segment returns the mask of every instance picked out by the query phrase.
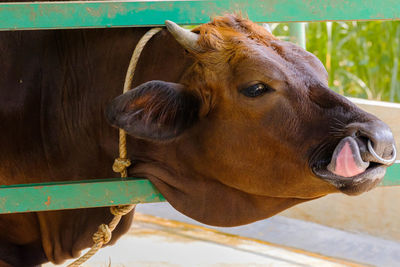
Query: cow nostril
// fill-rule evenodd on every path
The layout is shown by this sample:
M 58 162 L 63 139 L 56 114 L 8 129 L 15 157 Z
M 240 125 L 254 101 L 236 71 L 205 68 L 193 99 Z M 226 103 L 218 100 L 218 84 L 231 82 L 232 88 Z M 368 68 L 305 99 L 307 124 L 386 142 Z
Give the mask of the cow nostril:
M 396 156 L 396 148 L 395 148 L 393 135 L 390 129 L 386 124 L 381 121 L 377 120 L 370 121 L 361 123 L 354 122 L 347 125 L 347 134 L 352 137 L 356 140 L 359 147 L 361 156 L 364 161 L 373 162 L 380 164 L 389 165 L 393 164 L 395 160 Z
M 370 153 L 375 159 L 377 163 L 380 163 L 385 165 L 389 165 L 393 163 L 396 159 L 397 153 L 396 148 L 394 144 L 392 144 L 392 150 L 390 159 L 384 159 L 382 154 L 382 156 L 381 156 L 377 154 L 370 139 L 368 139 L 367 146 Z

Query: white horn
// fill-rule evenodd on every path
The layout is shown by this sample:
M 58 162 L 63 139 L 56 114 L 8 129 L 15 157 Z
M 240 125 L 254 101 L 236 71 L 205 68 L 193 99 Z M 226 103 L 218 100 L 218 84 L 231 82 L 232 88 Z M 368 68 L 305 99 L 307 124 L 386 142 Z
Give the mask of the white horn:
M 172 21 L 166 20 L 165 23 L 168 30 L 182 46 L 186 49 L 190 51 L 194 51 L 198 52 L 202 50 L 200 46 L 199 46 L 197 42 L 199 38 L 199 35 L 181 27 Z

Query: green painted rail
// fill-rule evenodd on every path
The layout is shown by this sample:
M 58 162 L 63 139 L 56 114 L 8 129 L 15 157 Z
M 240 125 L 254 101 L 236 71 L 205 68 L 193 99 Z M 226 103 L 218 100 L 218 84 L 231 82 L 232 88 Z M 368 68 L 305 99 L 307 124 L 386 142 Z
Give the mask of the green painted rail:
M 387 169 L 387 172 L 384 179 L 381 184 L 381 186 L 399 186 L 400 184 L 400 163 L 398 160 L 397 163 Z
M 163 25 L 166 19 L 172 20 L 180 24 L 195 24 L 207 22 L 211 16 L 222 14 L 226 12 L 241 12 L 248 15 L 250 19 L 259 22 L 280 22 L 342 20 L 394 20 L 400 18 L 400 1 L 396 0 L 284 0 L 214 0 L 178 1 L 94 1 L 54 2 L 12 3 L 0 3 L 0 29 L 5 30 L 36 29 L 53 29 L 121 27 L 129 27 Z
M 100 207 L 127 204 L 161 202 L 165 200 L 159 191 L 153 186 L 151 182 L 145 179 L 125 178 L 127 179 L 116 178 L 112 179 L 82 181 L 49 183 L 7 186 L 0 186 L 0 214 L 8 213 L 27 212 L 84 208 Z M 388 186 L 399 185 L 400 171 L 400 164 L 396 164 L 388 169 L 387 174 L 381 186 Z
M 26 212 L 67 209 L 86 208 L 110 206 L 124 204 L 130 204 L 159 202 L 166 201 L 160 193 L 149 180 L 143 179 L 128 178 L 124 179 L 119 178 L 111 179 L 83 181 L 50 183 L 4 186 L 0 186 L 0 214 L 9 213 Z

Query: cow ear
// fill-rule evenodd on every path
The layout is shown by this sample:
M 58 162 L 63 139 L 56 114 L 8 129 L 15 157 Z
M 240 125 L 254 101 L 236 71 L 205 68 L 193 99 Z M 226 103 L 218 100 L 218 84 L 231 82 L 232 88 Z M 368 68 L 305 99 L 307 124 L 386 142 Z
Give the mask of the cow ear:
M 111 102 L 106 111 L 106 116 L 110 124 L 116 127 L 124 129 L 128 134 L 138 138 L 156 141 L 157 140 L 169 140 L 178 136 L 185 130 L 190 127 L 198 120 L 200 103 L 199 98 L 185 90 L 184 86 L 179 84 L 160 81 L 149 81 L 117 97 Z

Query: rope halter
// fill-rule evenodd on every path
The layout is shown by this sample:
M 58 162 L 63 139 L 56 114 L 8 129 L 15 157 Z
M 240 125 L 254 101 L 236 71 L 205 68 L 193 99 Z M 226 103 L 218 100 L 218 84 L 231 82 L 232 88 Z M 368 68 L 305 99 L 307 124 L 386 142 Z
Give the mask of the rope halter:
M 76 267 L 80 266 L 94 255 L 100 248 L 111 240 L 112 236 L 112 231 L 116 228 L 122 217 L 134 209 L 136 205 L 128 205 L 114 206 L 110 207 L 110 211 L 114 216 L 112 220 L 109 224 L 101 224 L 98 229 L 94 234 L 92 238 L 94 243 L 90 250 L 82 256 L 72 263 L 67 266 L 70 267 Z M 123 93 L 126 93 L 131 87 L 133 77 L 139 57 L 148 41 L 157 33 L 162 29 L 160 28 L 153 28 L 146 33 L 139 41 L 135 48 L 131 58 L 125 79 Z M 119 157 L 115 159 L 113 166 L 113 171 L 121 174 L 122 179 L 127 177 L 127 168 L 131 165 L 131 161 L 127 157 L 126 137 L 126 133 L 123 129 L 119 129 Z

